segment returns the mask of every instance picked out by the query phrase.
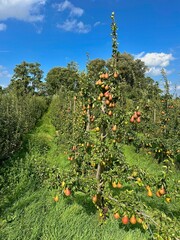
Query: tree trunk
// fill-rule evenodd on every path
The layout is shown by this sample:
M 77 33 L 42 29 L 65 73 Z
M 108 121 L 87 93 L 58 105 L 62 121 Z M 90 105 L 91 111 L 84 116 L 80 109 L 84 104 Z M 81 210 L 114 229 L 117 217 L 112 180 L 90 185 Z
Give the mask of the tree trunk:
M 86 131 L 89 131 L 90 129 L 90 109 L 87 109 L 87 118 Z
M 100 162 L 99 161 L 97 168 L 96 176 L 97 182 L 97 198 L 98 196 L 97 204 L 103 211 L 104 212 L 104 200 L 102 195 L 102 191 L 104 186 L 103 187 L 104 181 L 103 183 L 102 178 L 101 176 L 103 172 L 104 168 L 104 165 Z M 102 124 L 101 129 L 101 142 L 105 141 L 106 135 L 106 128 L 105 124 Z M 102 103 L 101 110 L 104 115 L 105 113 L 105 109 L 106 105 L 105 102 L 105 98 L 102 99 Z M 105 218 L 105 214 L 104 213 L 104 218 Z
M 156 123 L 156 109 L 154 109 L 154 117 L 153 115 L 154 119 L 154 123 Z

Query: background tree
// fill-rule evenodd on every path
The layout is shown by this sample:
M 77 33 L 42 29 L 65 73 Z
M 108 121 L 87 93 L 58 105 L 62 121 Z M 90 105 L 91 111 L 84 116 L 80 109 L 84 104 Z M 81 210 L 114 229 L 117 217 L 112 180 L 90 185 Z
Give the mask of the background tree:
M 0 94 L 4 93 L 3 92 L 3 89 L 1 85 L 0 87 Z
M 122 54 L 118 52 L 116 58 L 116 69 L 119 74 L 119 79 L 122 81 L 126 81 L 132 88 L 139 80 L 140 82 L 140 79 L 145 77 L 144 75 L 147 69 L 147 68 L 144 63 L 140 60 L 138 59 L 136 60 L 135 61 L 133 56 L 127 53 L 122 53 Z M 114 60 L 112 58 L 108 60 L 107 65 L 108 68 L 111 72 L 113 67 L 113 62 Z
M 133 101 L 134 103 L 138 105 L 139 104 L 139 100 L 144 99 L 153 99 L 160 95 L 161 91 L 157 82 L 155 82 L 152 78 L 148 77 L 147 78 L 145 74 L 147 69 L 144 62 L 143 63 L 140 59 L 136 59 L 131 55 L 127 53 L 123 53 L 117 52 L 116 57 L 116 61 L 115 68 L 118 74 L 117 80 L 118 80 L 120 84 L 120 88 L 121 102 L 123 104 L 129 100 Z M 112 58 L 107 61 L 107 68 L 111 71 L 112 71 L 114 64 L 114 59 Z
M 68 63 L 67 67 L 55 67 L 51 69 L 48 73 L 46 77 L 46 82 L 47 90 L 48 94 L 52 95 L 54 94 L 61 89 L 64 88 L 71 91 L 78 91 L 79 85 L 79 80 L 80 78 L 77 65 L 75 62 L 71 62 L 69 63 Z
M 106 65 L 106 61 L 102 59 L 97 58 L 97 59 L 92 60 L 87 63 L 87 73 L 89 77 L 90 78 L 95 82 L 99 76 L 99 74 L 101 71 L 102 73 L 104 69 L 105 71 Z
M 43 71 L 40 68 L 41 65 L 38 63 L 28 63 L 24 61 L 21 64 L 17 65 L 16 66 L 14 70 L 14 74 L 11 80 L 11 82 L 9 88 L 12 89 L 17 90 L 15 91 L 19 94 L 17 95 L 22 95 L 30 93 L 33 94 L 37 93 L 41 88 L 42 84 Z

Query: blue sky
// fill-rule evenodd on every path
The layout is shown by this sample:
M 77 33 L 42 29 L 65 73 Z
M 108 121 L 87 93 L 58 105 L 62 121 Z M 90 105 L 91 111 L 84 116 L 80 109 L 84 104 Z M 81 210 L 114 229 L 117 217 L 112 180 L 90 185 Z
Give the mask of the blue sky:
M 84 70 L 87 60 L 87 52 L 91 59 L 99 58 L 108 59 L 111 55 L 111 35 L 110 37 L 111 12 L 114 11 L 117 24 L 118 24 L 118 35 L 119 49 L 120 53 L 127 52 L 144 61 L 149 68 L 148 75 L 162 84 L 161 69 L 165 67 L 172 91 L 176 84 L 178 93 L 180 96 L 180 0 L 77 0 L 0 0 L 0 85 L 6 87 L 9 83 L 15 66 L 23 61 L 40 63 L 45 77 L 48 71 L 54 67 L 59 66 L 66 66 L 68 62 L 73 61 L 78 63 L 80 70 Z

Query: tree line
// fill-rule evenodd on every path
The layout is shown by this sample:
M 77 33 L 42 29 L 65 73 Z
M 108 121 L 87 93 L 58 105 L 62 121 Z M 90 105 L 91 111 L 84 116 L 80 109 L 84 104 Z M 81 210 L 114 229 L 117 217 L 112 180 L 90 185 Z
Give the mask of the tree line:
M 1 111 L 0 122 L 0 140 L 1 144 L 0 159 L 8 158 L 13 152 L 21 147 L 23 135 L 32 129 L 47 107 L 53 96 L 65 94 L 72 96 L 79 94 L 83 96 L 82 102 L 86 102 L 87 99 L 95 99 L 97 92 L 95 85 L 100 73 L 111 72 L 115 67 L 117 75 L 116 80 L 119 87 L 118 89 L 121 100 L 120 102 L 121 108 L 125 108 L 128 113 L 136 106 L 140 107 L 144 112 L 144 122 L 141 126 L 146 129 L 151 133 L 158 124 L 162 127 L 168 123 L 169 129 L 164 130 L 162 134 L 168 134 L 172 136 L 179 129 L 179 120 L 177 110 L 175 111 L 179 105 L 179 98 L 170 95 L 168 81 L 164 72 L 162 74 L 165 84 L 165 93 L 161 90 L 157 82 L 145 75 L 147 67 L 141 60 L 132 58 L 134 57 L 127 53 L 120 53 L 118 52 L 116 56 L 106 60 L 98 58 L 93 60 L 88 59 L 85 71 L 79 71 L 77 63 L 73 62 L 68 63 L 66 67 L 55 67 L 50 69 L 43 82 L 43 72 L 39 63 L 29 63 L 24 61 L 16 66 L 12 78 L 8 87 L 4 89 L 0 88 L 0 107 Z M 132 138 L 137 148 L 145 145 L 141 136 L 136 137 L 136 141 L 132 130 L 126 134 L 130 143 Z M 166 109 L 174 113 L 172 121 L 168 122 L 166 115 L 161 116 L 160 112 L 166 111 Z M 173 106 L 173 111 L 168 107 Z M 162 101 L 166 102 L 162 107 Z

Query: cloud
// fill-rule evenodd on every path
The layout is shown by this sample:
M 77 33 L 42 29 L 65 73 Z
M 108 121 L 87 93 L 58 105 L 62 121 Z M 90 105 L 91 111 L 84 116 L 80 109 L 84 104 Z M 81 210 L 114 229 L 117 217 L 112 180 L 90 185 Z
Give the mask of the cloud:
M 2 88 L 6 88 L 8 86 L 3 84 L 1 85 L 0 83 L 0 85 Z
M 75 19 L 69 20 L 71 19 L 67 19 L 63 24 L 57 24 L 57 27 L 66 31 L 70 32 L 83 33 L 87 33 L 91 30 L 91 26 L 89 25 L 85 25 L 82 21 L 78 21 Z
M 170 93 L 173 94 L 178 94 L 176 95 L 180 96 L 180 85 L 178 85 L 174 82 L 168 81 Z M 163 80 L 162 80 L 159 85 L 159 86 L 161 89 L 161 90 L 165 92 L 167 90 L 165 88 L 165 84 Z
M 2 23 L 0 23 L 0 31 L 5 31 L 7 27 L 6 24 Z
M 1 65 L 0 66 L 0 78 L 11 78 L 12 77 L 12 73 L 11 75 L 6 68 L 7 67 L 5 67 Z
M 101 24 L 101 23 L 102 22 L 98 21 L 94 23 L 94 27 L 95 27 Z
M 162 73 L 162 67 L 148 67 L 147 73 L 148 73 L 153 76 L 155 76 L 162 75 L 161 71 Z M 164 68 L 165 73 L 168 75 L 172 73 L 174 71 L 172 70 L 168 70 Z
M 65 1 L 59 4 L 54 5 L 58 8 L 57 10 L 61 12 L 66 11 L 64 10 L 68 10 L 70 11 L 69 16 L 74 17 L 74 16 L 79 17 L 83 15 L 84 11 L 83 9 L 75 6 L 70 2 L 70 1 L 66 0 Z
M 46 1 L 47 0 L 0 0 L 0 20 L 2 20 L 4 21 L 8 19 L 12 18 L 25 21 L 30 22 L 42 21 L 44 19 L 44 15 L 41 14 L 41 7 L 45 5 Z
M 172 59 L 173 61 L 174 59 L 172 55 L 173 54 L 158 53 L 149 53 L 145 54 L 142 58 L 141 56 L 141 60 L 145 62 L 148 66 L 159 66 L 163 68 L 163 67 L 167 67 Z
M 141 58 L 145 53 L 146 52 L 142 52 L 140 53 L 132 55 L 136 58 L 134 59 L 141 59 Z
M 165 68 L 169 66 L 171 61 L 175 59 L 171 53 L 169 54 L 163 53 L 159 53 L 155 52 L 149 53 L 142 52 L 133 56 L 135 56 L 135 59 L 137 59 L 137 58 L 143 61 L 148 68 L 147 74 L 148 72 L 151 75 L 156 76 L 161 75 L 161 71 L 163 67 L 164 68 L 167 74 L 173 73 L 171 72 L 174 70 L 169 70 L 165 69 Z
M 58 28 L 68 32 L 80 33 L 84 33 L 84 34 L 89 32 L 90 30 L 91 32 L 91 26 L 81 21 L 78 21 L 77 18 L 82 16 L 84 14 L 84 10 L 81 8 L 76 6 L 69 1 L 67 0 L 66 0 L 58 4 L 54 4 L 53 7 L 57 8 L 57 11 L 62 12 L 63 12 L 66 10 L 70 11 L 69 12 L 68 16 L 63 23 L 56 24 Z

